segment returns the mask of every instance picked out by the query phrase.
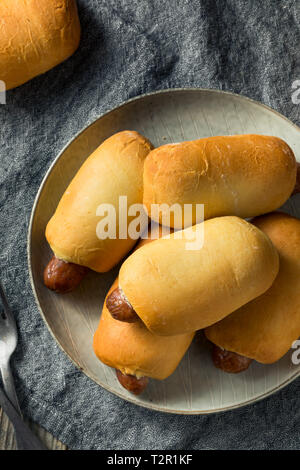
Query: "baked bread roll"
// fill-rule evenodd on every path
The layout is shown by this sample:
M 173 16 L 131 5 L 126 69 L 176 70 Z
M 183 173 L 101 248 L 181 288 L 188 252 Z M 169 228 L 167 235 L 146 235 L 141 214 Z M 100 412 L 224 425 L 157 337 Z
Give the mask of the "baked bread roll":
M 184 204 L 204 204 L 204 219 L 227 215 L 234 215 L 244 218 L 255 216 L 277 209 L 288 199 L 294 188 L 296 180 L 296 162 L 294 154 L 288 145 L 282 140 L 276 137 L 257 135 L 237 135 L 212 137 L 183 143 L 164 145 L 152 151 L 146 159 L 144 169 L 144 196 L 143 201 L 151 218 L 163 224 L 178 228 L 184 228 L 181 215 L 177 221 L 171 212 L 170 222 L 167 221 L 167 209 L 162 209 L 158 214 L 151 210 L 151 204 L 167 204 L 171 206 L 178 203 L 183 211 Z M 193 205 L 190 225 L 201 221 Z
M 79 45 L 80 37 L 80 24 L 75 0 L 1 0 L 0 5 L 0 80 L 4 81 L 7 90 L 21 85 L 36 76 L 46 72 L 72 55 Z
M 278 273 L 278 254 L 267 236 L 251 224 L 237 217 L 227 217 L 213 219 L 173 234 L 142 247 L 127 258 L 120 269 L 119 278 L 119 286 L 125 298 L 150 331 L 159 335 L 176 335 L 195 331 L 206 327 L 225 317 L 242 305 L 265 292 L 271 285 Z M 204 243 L 202 248 L 194 249 L 187 249 L 187 242 L 191 244 L 191 236 L 195 236 L 201 228 L 204 228 Z
M 144 160 L 152 147 L 149 141 L 135 131 L 123 131 L 112 136 L 103 142 L 84 163 L 73 179 L 63 195 L 54 214 L 46 227 L 46 238 L 56 257 L 63 261 L 87 267 L 98 272 L 106 272 L 119 262 L 124 255 L 133 247 L 136 241 L 128 236 L 123 239 L 118 238 L 119 232 L 119 195 L 126 196 L 128 207 L 133 204 L 142 203 L 142 193 L 143 189 L 142 178 Z M 96 232 L 98 223 L 103 218 L 96 214 L 98 206 L 105 203 L 113 205 L 116 210 L 116 238 L 99 239 Z M 127 214 L 127 227 L 135 217 Z
M 122 386 L 131 392 L 137 395 L 143 392 L 146 387 L 150 377 L 161 380 L 166 378 L 173 373 L 192 341 L 194 334 L 190 333 L 177 336 L 165 337 L 155 335 L 149 331 L 139 318 L 134 324 L 126 323 L 113 319 L 106 306 L 107 299 L 110 295 L 118 286 L 118 280 L 117 278 L 108 293 L 105 300 L 99 325 L 94 337 L 93 345 L 96 356 L 105 364 L 116 369 L 118 379 Z M 154 237 L 159 238 L 163 236 L 165 230 L 160 226 L 152 226 L 148 227 L 148 237 L 140 240 L 136 248 L 137 249 L 146 244 L 153 241 Z
M 255 360 L 261 363 L 268 364 L 273 363 L 281 358 L 291 347 L 293 342 L 299 338 L 300 334 L 300 220 L 283 213 L 273 213 L 253 219 L 254 225 L 267 234 L 272 241 L 279 254 L 280 266 L 278 275 L 269 290 L 262 295 L 242 307 L 221 321 L 211 326 L 205 330 L 206 337 L 216 345 L 224 349 Z
M 104 303 L 101 317 L 99 325 L 94 337 L 94 341 L 93 345 L 96 356 L 105 364 L 118 370 L 124 375 L 130 375 L 138 378 L 147 377 L 162 380 L 172 374 L 178 365 L 192 341 L 194 333 L 183 334 L 178 336 L 159 336 L 155 335 L 148 330 L 141 320 L 134 323 L 127 323 L 116 320 L 111 316 Z M 112 286 L 108 295 L 118 286 L 118 278 Z

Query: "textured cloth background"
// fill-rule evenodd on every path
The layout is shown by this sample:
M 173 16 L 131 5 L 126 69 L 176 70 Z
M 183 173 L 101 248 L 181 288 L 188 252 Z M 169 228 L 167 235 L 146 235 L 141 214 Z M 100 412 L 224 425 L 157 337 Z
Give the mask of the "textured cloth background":
M 61 351 L 50 335 L 37 310 L 29 282 L 26 257 L 26 238 L 31 208 L 40 183 L 48 167 L 59 151 L 75 134 L 105 111 L 127 99 L 146 92 L 172 87 L 206 87 L 234 91 L 261 101 L 300 124 L 300 106 L 291 103 L 292 81 L 299 79 L 300 5 L 298 0 L 168 0 L 78 0 L 83 34 L 80 48 L 71 59 L 46 74 L 7 94 L 7 105 L 0 105 L 0 241 L 0 275 L 17 318 L 20 340 L 13 362 L 21 405 L 25 414 L 40 424 L 73 449 L 296 449 L 300 447 L 299 427 L 300 421 L 300 379 L 270 398 L 251 406 L 223 414 L 204 416 L 180 416 L 148 411 L 125 402 L 102 389 L 78 371 Z

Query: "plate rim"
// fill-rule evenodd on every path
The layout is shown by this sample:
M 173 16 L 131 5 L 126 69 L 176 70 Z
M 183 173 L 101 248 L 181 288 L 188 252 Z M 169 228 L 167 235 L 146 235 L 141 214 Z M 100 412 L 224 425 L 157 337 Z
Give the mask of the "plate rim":
M 175 410 L 155 405 L 148 402 L 141 402 L 130 396 L 126 397 L 109 385 L 101 383 L 76 361 L 64 348 L 58 339 L 54 334 L 48 322 L 40 304 L 38 298 L 33 277 L 31 260 L 32 248 L 32 232 L 33 222 L 37 206 L 46 182 L 54 168 L 67 148 L 79 137 L 99 120 L 115 111 L 132 103 L 154 95 L 183 92 L 204 92 L 220 94 L 225 94 L 259 106 L 273 113 L 277 116 L 285 120 L 300 133 L 300 127 L 288 118 L 269 106 L 264 104 L 245 95 L 219 89 L 196 87 L 177 87 L 157 90 L 138 95 L 122 102 L 118 105 L 102 113 L 90 123 L 75 134 L 62 148 L 54 159 L 50 164 L 40 184 L 32 205 L 28 227 L 26 248 L 27 256 L 27 264 L 29 275 L 30 284 L 38 310 L 46 326 L 52 337 L 61 350 L 74 365 L 78 369 L 99 386 L 121 399 L 140 407 L 163 413 L 183 415 L 204 415 L 222 413 L 244 407 L 262 400 L 278 392 L 296 379 L 300 374 L 300 370 L 287 379 L 283 382 L 267 392 L 261 394 L 244 402 L 219 408 L 204 410 Z

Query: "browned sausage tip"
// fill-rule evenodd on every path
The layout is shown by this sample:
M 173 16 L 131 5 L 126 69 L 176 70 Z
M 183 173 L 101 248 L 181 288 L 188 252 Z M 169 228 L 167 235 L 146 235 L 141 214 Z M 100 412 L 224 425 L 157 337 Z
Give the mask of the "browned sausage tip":
M 226 372 L 231 373 L 238 373 L 243 371 L 247 369 L 252 361 L 252 359 L 246 357 L 233 352 L 228 351 L 217 346 L 213 345 L 212 355 L 212 359 L 215 366 L 220 369 Z
M 116 374 L 119 381 L 122 386 L 129 391 L 134 394 L 137 395 L 141 394 L 145 389 L 149 381 L 148 377 L 144 377 L 138 378 L 132 375 L 128 375 L 124 374 L 119 370 L 116 369 Z
M 131 323 L 136 322 L 139 318 L 132 306 L 131 306 L 121 288 L 117 288 L 113 290 L 106 300 L 106 306 L 108 310 L 114 319 L 125 322 Z
M 54 255 L 44 270 L 44 282 L 45 286 L 54 291 L 58 293 L 66 293 L 71 291 L 75 289 L 79 284 L 87 273 L 88 272 L 88 268 L 72 263 L 66 262 L 55 257 Z

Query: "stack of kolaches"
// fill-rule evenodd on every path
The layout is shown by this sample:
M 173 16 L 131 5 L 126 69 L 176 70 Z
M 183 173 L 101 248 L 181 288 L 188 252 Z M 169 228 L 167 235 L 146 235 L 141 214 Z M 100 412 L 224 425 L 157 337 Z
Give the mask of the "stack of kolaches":
M 125 388 L 136 394 L 143 392 L 149 378 L 164 379 L 174 371 L 191 343 L 197 330 L 204 330 L 206 336 L 213 344 L 213 359 L 216 366 L 229 372 L 239 372 L 247 368 L 253 359 L 263 363 L 272 363 L 282 357 L 300 335 L 300 221 L 283 213 L 274 213 L 291 195 L 296 186 L 297 165 L 293 152 L 283 140 L 270 136 L 254 135 L 220 136 L 167 145 L 154 149 L 148 139 L 133 131 L 124 131 L 107 138 L 84 163 L 66 190 L 46 228 L 46 237 L 54 254 L 44 272 L 44 283 L 55 292 L 68 292 L 75 288 L 89 269 L 102 273 L 109 270 L 123 259 L 133 247 L 136 240 L 128 235 L 124 238 L 118 235 L 119 196 L 127 196 L 128 204 L 144 204 L 152 223 L 168 225 L 175 230 L 170 236 L 162 236 L 155 240 L 142 240 L 122 264 L 119 275 L 106 296 L 99 325 L 94 337 L 94 351 L 101 361 L 117 370 L 117 377 Z M 99 234 L 99 204 L 113 204 L 117 213 L 116 237 L 106 239 Z M 181 207 L 180 216 L 165 218 L 168 207 Z M 196 207 L 203 203 L 205 222 L 201 221 Z M 185 205 L 189 207 L 189 228 L 183 218 Z M 159 204 L 163 210 L 152 212 L 153 205 Z M 129 224 L 134 216 L 122 213 Z M 199 232 L 205 236 L 199 244 Z
M 174 371 L 190 344 L 196 331 L 201 329 L 213 344 L 212 353 L 214 365 L 228 372 L 239 372 L 246 369 L 253 359 L 262 363 L 272 363 L 281 358 L 300 335 L 300 221 L 283 213 L 274 213 L 293 193 L 300 192 L 300 170 L 292 151 L 284 141 L 276 137 L 259 135 L 218 136 L 153 148 L 148 139 L 133 131 L 123 131 L 108 138 L 84 163 L 68 187 L 46 229 L 46 237 L 54 255 L 44 270 L 44 284 L 54 291 L 64 293 L 74 290 L 90 269 L 100 273 L 107 272 L 120 262 L 135 245 L 137 239 L 127 234 L 120 234 L 119 220 L 126 220 L 127 227 L 135 217 L 120 207 L 118 198 L 126 196 L 128 208 L 143 203 L 152 221 L 175 229 L 176 233 L 152 242 L 144 239 L 122 265 L 118 278 L 107 294 L 98 328 L 94 338 L 94 351 L 102 362 L 117 369 L 118 379 L 125 388 L 137 394 L 145 388 L 149 377 L 163 380 Z M 1 36 L 0 41 L 0 86 L 8 90 L 19 86 L 56 66 L 76 52 L 80 39 L 80 24 L 75 0 L 1 0 L 0 5 Z M 101 204 L 111 205 L 116 208 L 115 229 L 110 237 L 103 236 Z M 198 241 L 198 233 L 204 234 L 204 242 L 188 249 L 193 240 Z M 198 207 L 204 205 L 204 223 Z M 182 218 L 188 206 L 188 221 Z M 169 212 L 172 207 L 180 208 L 179 212 Z M 147 229 L 148 218 L 144 218 L 145 226 L 139 229 Z M 152 210 L 156 204 L 161 210 Z

